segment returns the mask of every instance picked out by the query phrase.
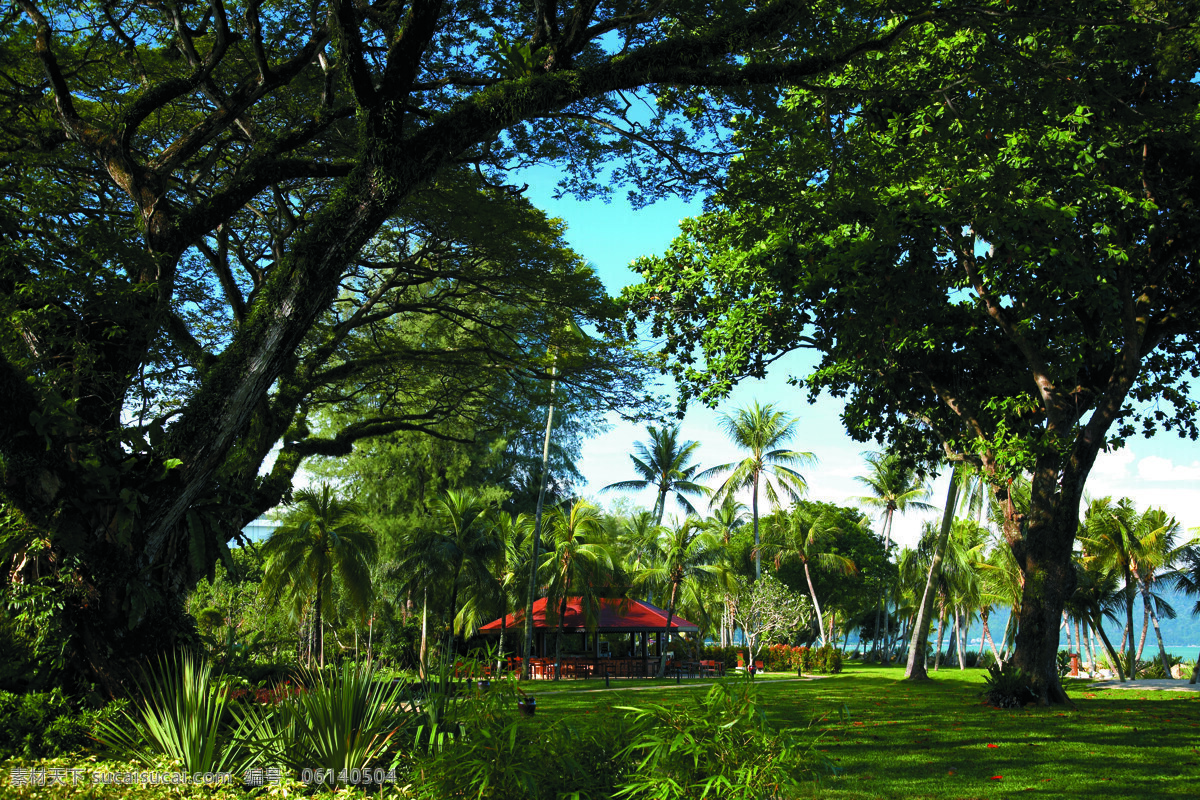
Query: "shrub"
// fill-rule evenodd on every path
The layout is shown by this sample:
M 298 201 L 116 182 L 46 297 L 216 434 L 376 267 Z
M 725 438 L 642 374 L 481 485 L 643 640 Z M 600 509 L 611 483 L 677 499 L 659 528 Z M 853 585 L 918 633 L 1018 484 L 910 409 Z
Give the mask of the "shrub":
M 988 669 L 988 675 L 985 679 L 988 688 L 983 692 L 986 703 L 998 708 L 1021 708 L 1027 703 L 1036 701 L 1036 696 L 1032 690 L 1026 676 L 1018 669 L 1009 665 L 1002 671 L 994 665 Z
M 979 668 L 987 669 L 996 664 L 996 660 L 995 653 L 990 650 L 985 650 L 978 654 L 978 659 L 976 665 Z
M 59 688 L 49 692 L 19 695 L 0 691 L 0 756 L 42 757 L 67 755 L 90 747 L 93 743 L 93 730 L 99 720 L 107 719 L 127 706 L 126 701 L 119 701 L 99 710 L 86 709 L 75 710 Z
M 224 726 L 229 689 L 212 680 L 211 668 L 203 659 L 188 653 L 179 653 L 174 660 L 163 659 L 156 670 L 150 672 L 141 690 L 143 695 L 136 714 L 124 712 L 117 717 L 100 721 L 97 726 L 97 739 L 123 756 L 151 766 L 163 755 L 178 762 L 187 772 L 240 772 L 244 762 L 244 749 L 231 740 Z
M 636 768 L 622 780 L 613 798 L 668 800 L 677 798 L 712 797 L 739 799 L 800 796 L 804 780 L 815 780 L 823 764 L 813 749 L 813 741 L 799 729 L 773 729 L 759 706 L 753 686 L 748 682 L 719 682 L 690 706 L 651 705 L 628 709 L 632 719 L 631 742 L 621 754 L 622 759 L 636 760 Z
M 979 651 L 968 650 L 963 653 L 963 661 L 966 668 L 975 668 L 979 665 L 980 655 Z
M 234 708 L 239 724 L 238 740 L 249 748 L 249 761 L 261 766 L 286 768 L 296 773 L 305 768 L 331 770 L 336 775 L 346 770 L 363 769 L 377 762 L 402 726 L 401 697 L 402 685 L 377 682 L 370 665 L 358 666 L 346 660 L 339 674 L 330 676 L 318 671 L 305 671 L 299 675 L 300 691 L 284 691 L 275 705 L 243 704 Z

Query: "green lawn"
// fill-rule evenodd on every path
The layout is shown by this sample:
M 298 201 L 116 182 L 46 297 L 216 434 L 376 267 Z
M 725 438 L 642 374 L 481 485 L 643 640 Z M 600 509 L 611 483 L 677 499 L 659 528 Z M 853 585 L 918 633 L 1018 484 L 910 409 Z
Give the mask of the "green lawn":
M 865 667 L 851 663 L 841 675 L 800 681 L 789 675 L 760 675 L 756 680 L 757 690 L 770 719 L 779 726 L 810 727 L 816 749 L 837 772 L 824 778 L 814 795 L 823 798 L 936 798 L 956 799 L 1018 797 L 1069 798 L 1200 798 L 1200 693 L 1115 690 L 1088 692 L 1086 682 L 1075 682 L 1067 688 L 1078 707 L 1008 711 L 992 709 L 982 703 L 983 671 L 944 669 L 931 681 L 915 685 L 902 681 L 903 668 Z M 527 687 L 538 699 L 537 716 L 524 724 L 544 725 L 558 716 L 599 720 L 619 707 L 658 703 L 690 703 L 710 686 L 712 681 L 625 681 L 606 691 L 602 681 L 537 682 Z M 235 788 L 219 791 L 138 787 L 18 788 L 11 785 L 6 774 L 0 777 L 0 797 L 96 798 L 109 796 L 243 798 L 249 795 Z M 42 761 L 41 767 L 82 767 L 77 758 Z M 272 796 L 297 796 L 298 783 L 274 788 Z M 40 766 L 20 759 L 0 765 L 6 773 L 15 766 Z M 409 797 L 400 787 L 389 787 L 385 797 Z
M 785 676 L 761 676 L 759 692 L 771 718 L 779 725 L 812 726 L 819 749 L 840 772 L 822 783 L 820 798 L 990 798 L 994 797 L 1117 798 L 1200 797 L 1200 693 L 1115 690 L 1088 692 L 1086 682 L 1074 682 L 1067 688 L 1077 708 L 998 710 L 982 704 L 983 670 L 942 669 L 931 682 L 915 684 L 902 681 L 903 669 L 848 665 L 843 674 L 811 681 L 780 680 Z M 684 702 L 707 682 L 692 681 L 691 688 L 635 688 L 589 692 L 582 681 L 549 686 L 539 693 L 538 716 L 611 712 L 612 706 Z

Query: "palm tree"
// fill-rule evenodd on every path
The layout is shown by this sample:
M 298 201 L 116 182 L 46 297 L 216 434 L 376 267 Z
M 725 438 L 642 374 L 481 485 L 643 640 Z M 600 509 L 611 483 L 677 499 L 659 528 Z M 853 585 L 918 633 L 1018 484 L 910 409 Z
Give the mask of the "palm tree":
M 373 532 L 361 522 L 360 509 L 352 502 L 339 499 L 330 484 L 322 483 L 316 488 L 296 491 L 283 525 L 275 530 L 263 546 L 262 551 L 267 564 L 263 582 L 270 595 L 278 598 L 283 592 L 291 592 L 299 599 L 307 593 L 314 615 L 314 626 L 310 640 L 310 651 L 316 648 L 320 666 L 324 667 L 324 642 L 323 619 L 324 610 L 331 602 L 335 574 L 353 607 L 366 612 L 372 593 L 371 566 L 378 554 L 378 546 Z
M 550 513 L 547 527 L 546 550 L 540 566 L 547 588 L 547 622 L 557 621 L 555 680 L 561 675 L 561 644 L 563 625 L 569 598 L 573 595 L 581 596 L 581 609 L 588 627 L 592 628 L 599 617 L 601 590 L 607 587 L 613 568 L 612 553 L 600 540 L 605 536 L 598 508 L 585 500 L 576 500 L 566 511 L 559 507 Z
M 507 634 L 507 617 L 510 608 L 522 602 L 524 583 L 522 579 L 528 568 L 529 553 L 531 541 L 532 521 L 527 514 L 516 515 L 497 509 L 491 509 L 485 522 L 495 545 L 492 557 L 487 565 L 492 579 L 482 584 L 467 583 L 468 599 L 464 602 L 456 620 L 456 626 L 465 636 L 477 629 L 478 625 L 499 612 L 501 625 L 498 647 L 498 658 L 502 658 L 505 651 Z
M 930 495 L 931 491 L 922 474 L 912 465 L 906 463 L 896 454 L 866 453 L 865 458 L 870 468 L 870 474 L 866 476 L 856 476 L 856 480 L 867 488 L 871 495 L 854 498 L 860 504 L 881 510 L 884 522 L 885 552 L 890 554 L 890 540 L 894 512 L 898 511 L 902 514 L 909 509 L 925 511 L 934 509 L 933 505 L 923 502 Z M 880 604 L 876 611 L 875 628 L 877 640 L 880 632 L 880 611 L 883 618 L 883 631 L 889 627 L 887 589 L 886 584 L 883 588 Z M 889 664 L 889 653 L 882 654 L 882 664 Z
M 852 559 L 830 551 L 840 529 L 836 517 L 829 513 L 798 507 L 789 514 L 775 519 L 768 532 L 768 541 L 761 546 L 773 560 L 777 571 L 785 563 L 798 562 L 802 565 L 815 610 L 821 643 L 826 644 L 826 638 L 821 607 L 812 581 L 811 568 L 841 572 L 848 575 L 857 572 Z
M 1198 598 L 1191 612 L 1193 616 L 1200 615 L 1200 535 L 1180 550 L 1179 564 L 1172 575 L 1176 590 L 1189 596 Z M 1200 679 L 1200 660 L 1198 658 L 1189 683 L 1196 684 Z M 1200 534 L 1200 528 L 1194 528 L 1190 532 Z
M 704 522 L 708 530 L 721 538 L 727 548 L 734 532 L 745 524 L 745 505 L 737 501 L 733 495 L 727 495 Z M 730 591 L 724 593 L 724 612 L 722 616 L 720 643 L 722 647 L 730 646 L 733 640 L 735 613 L 735 593 Z
M 1124 581 L 1124 605 L 1127 618 L 1128 646 L 1125 665 L 1129 679 L 1136 679 L 1137 650 L 1133 610 L 1135 598 L 1142 583 L 1141 574 L 1145 573 L 1150 581 L 1159 564 L 1173 548 L 1173 540 L 1179 526 L 1161 512 L 1138 514 L 1131 500 L 1124 498 L 1114 504 L 1109 496 L 1092 501 L 1085 514 L 1083 542 L 1086 562 L 1094 562 L 1101 568 L 1118 572 Z M 1169 664 L 1160 637 L 1160 654 L 1169 675 Z M 1152 613 L 1149 598 L 1144 596 L 1148 615 Z
M 1117 671 L 1119 680 L 1126 681 L 1125 672 L 1119 655 L 1103 629 L 1103 618 L 1107 617 L 1118 623 L 1117 614 L 1127 598 L 1119 587 L 1119 579 L 1116 572 L 1105 569 L 1098 559 L 1078 558 L 1075 563 L 1076 587 L 1066 606 L 1066 610 L 1075 616 L 1084 619 L 1098 634 L 1110 660 Z
M 654 519 L 652 512 L 643 511 L 621 521 L 621 529 L 616 536 L 616 549 L 620 553 L 624 568 L 630 574 L 635 574 L 656 561 L 662 552 L 660 544 L 664 530 Z M 648 594 L 646 600 L 651 601 Z
M 451 591 L 448 613 L 449 625 L 446 634 L 446 655 L 453 653 L 456 643 L 459 592 L 464 578 L 479 590 L 494 593 L 498 592 L 498 583 L 488 568 L 501 546 L 494 534 L 487 514 L 488 508 L 477 492 L 468 489 L 460 491 L 448 490 L 432 504 L 430 522 L 419 535 L 416 546 L 423 556 L 443 565 L 449 573 Z
M 759 491 L 761 485 L 770 503 L 779 507 L 779 490 L 795 502 L 807 488 L 806 480 L 793 468 L 814 464 L 816 459 L 811 453 L 792 450 L 780 447 L 795 435 L 798 420 L 782 411 L 777 411 L 773 403 L 761 406 L 756 402 L 750 406 L 722 416 L 721 427 L 734 443 L 750 454 L 744 460 L 710 468 L 696 477 L 700 479 L 727 472 L 731 472 L 714 494 L 714 503 L 721 502 L 743 488 L 752 488 L 752 514 L 756 579 L 761 577 L 759 514 Z
M 664 643 L 669 642 L 671 622 L 683 588 L 688 588 L 693 600 L 697 599 L 703 585 L 714 585 L 728 580 L 728 571 L 721 562 L 722 546 L 721 540 L 693 518 L 689 518 L 680 526 L 668 532 L 661 545 L 661 559 L 654 565 L 641 570 L 635 578 L 635 585 L 655 585 L 665 590 L 667 597 L 667 613 L 663 636 Z M 665 643 L 660 656 L 658 676 L 664 677 L 666 663 L 666 650 Z
M 653 487 L 657 489 L 657 497 L 654 508 L 654 524 L 661 526 L 668 496 L 673 494 L 681 507 L 688 514 L 697 514 L 687 496 L 702 496 L 708 493 L 708 488 L 692 480 L 700 466 L 687 463 L 700 445 L 696 441 L 679 442 L 679 425 L 660 430 L 653 426 L 648 427 L 650 442 L 637 442 L 633 445 L 637 455 L 630 455 L 635 471 L 642 478 L 617 482 L 604 487 L 601 491 L 640 491 Z

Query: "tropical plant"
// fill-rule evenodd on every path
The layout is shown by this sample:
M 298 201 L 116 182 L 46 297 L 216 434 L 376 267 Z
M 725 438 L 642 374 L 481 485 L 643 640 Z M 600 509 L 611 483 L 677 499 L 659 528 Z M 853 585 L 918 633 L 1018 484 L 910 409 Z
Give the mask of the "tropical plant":
M 751 682 L 730 680 L 716 683 L 708 692 L 686 705 L 651 704 L 624 708 L 632 717 L 631 741 L 621 755 L 638 763 L 614 797 L 629 800 L 683 800 L 687 798 L 717 797 L 741 800 L 800 796 L 806 782 L 814 780 L 824 765 L 814 751 L 814 739 L 798 728 L 779 729 L 770 724 Z
M 831 513 L 798 507 L 787 514 L 778 516 L 769 528 L 767 537 L 761 548 L 774 562 L 776 570 L 786 563 L 793 562 L 802 564 L 810 596 L 815 611 L 818 633 L 822 645 L 826 644 L 826 635 L 821 607 L 813 583 L 812 568 L 849 575 L 856 571 L 855 562 L 831 549 L 839 529 L 839 521 Z
M 156 668 L 149 670 L 140 687 L 140 698 L 133 713 L 126 711 L 113 718 L 99 720 L 96 727 L 97 738 L 104 745 L 147 766 L 153 765 L 163 756 L 178 763 L 187 773 L 240 772 L 248 757 L 245 747 L 225 730 L 225 717 L 229 703 L 229 687 L 212 679 L 211 665 L 186 650 L 160 659 Z
M 589 629 L 593 629 L 599 616 L 601 591 L 606 588 L 613 569 L 612 553 L 602 541 L 604 533 L 598 508 L 593 503 L 578 499 L 567 508 L 555 508 L 548 516 L 546 551 L 542 559 L 540 571 L 546 586 L 546 618 L 548 623 L 557 624 L 555 680 L 561 676 L 561 646 L 563 623 L 570 596 L 579 596 L 583 615 Z
M 1085 561 L 1095 562 L 1100 568 L 1115 571 L 1124 581 L 1124 609 L 1127 617 L 1128 645 L 1124 666 L 1126 675 L 1131 679 L 1136 679 L 1137 651 L 1133 611 L 1136 594 L 1141 591 L 1147 618 L 1153 620 L 1158 640 L 1161 661 L 1165 666 L 1169 661 L 1158 625 L 1158 609 L 1174 618 L 1174 611 L 1151 591 L 1158 569 L 1172 565 L 1186 550 L 1186 546 L 1177 548 L 1174 543 L 1180 525 L 1159 509 L 1150 509 L 1139 515 L 1130 499 L 1123 498 L 1115 503 L 1108 497 L 1091 501 L 1085 515 L 1081 537 Z
M 301 608 L 312 608 L 314 622 L 309 639 L 309 662 L 315 649 L 319 664 L 324 667 L 324 613 L 331 603 L 335 574 L 343 591 L 355 607 L 365 614 L 372 595 L 371 566 L 377 557 L 378 547 L 373 532 L 361 522 L 357 504 L 339 499 L 330 483 L 322 483 L 315 489 L 303 489 L 296 492 L 283 525 L 275 530 L 261 549 L 267 565 L 264 576 L 264 588 L 274 598 L 290 592 Z
M 883 532 L 886 551 L 890 552 L 893 517 L 896 512 L 903 513 L 909 509 L 924 511 L 932 510 L 933 506 L 923 501 L 930 496 L 931 491 L 923 475 L 911 464 L 904 461 L 897 453 L 867 453 L 865 457 L 871 472 L 866 476 L 856 476 L 856 480 L 865 487 L 871 494 L 854 498 L 858 503 L 881 511 L 883 519 Z M 875 626 L 877 644 L 875 649 L 884 664 L 889 663 L 889 653 L 885 650 L 881 652 L 878 643 L 888 628 L 889 598 L 885 582 L 876 615 Z M 880 628 L 880 614 L 884 619 Z
M 260 765 L 285 768 L 298 776 L 302 769 L 323 770 L 331 777 L 328 783 L 344 782 L 350 770 L 363 770 L 376 763 L 405 726 L 414 724 L 413 715 L 401 712 L 401 698 L 406 689 L 401 682 L 381 681 L 371 664 L 345 660 L 339 673 L 331 676 L 320 670 L 303 670 L 296 676 L 300 688 L 274 705 L 244 704 L 234 710 L 239 726 L 239 740 L 249 748 L 253 762 Z
M 805 479 L 795 468 L 816 463 L 813 454 L 780 447 L 795 435 L 799 420 L 776 408 L 774 404 L 761 405 L 755 402 L 750 406 L 722 416 L 720 426 L 729 438 L 749 455 L 741 461 L 713 467 L 696 476 L 701 479 L 730 472 L 713 496 L 714 503 L 721 503 L 741 489 L 751 488 L 751 508 L 755 555 L 755 578 L 761 578 L 759 515 L 759 495 L 761 486 L 770 504 L 780 506 L 780 494 L 797 501 L 807 487 Z
M 671 623 L 681 596 L 681 590 L 686 589 L 695 597 L 705 585 L 730 587 L 732 581 L 730 573 L 722 562 L 722 542 L 696 519 L 688 518 L 682 525 L 667 531 L 661 542 L 660 558 L 654 564 L 643 569 L 634 578 L 635 586 L 654 585 L 660 587 L 667 596 L 666 617 L 663 633 L 664 648 L 660 654 L 659 677 L 664 677 L 666 666 L 666 644 L 670 641 Z
M 648 426 L 649 442 L 634 442 L 635 455 L 629 455 L 639 479 L 622 481 L 607 485 L 601 490 L 640 491 L 652 487 L 656 489 L 657 495 L 653 513 L 655 524 L 661 526 L 668 496 L 673 495 L 686 514 L 698 514 L 688 498 L 692 496 L 702 496 L 708 493 L 708 488 L 693 481 L 699 466 L 687 463 L 700 445 L 694 441 L 679 442 L 680 425 L 660 430 L 654 426 Z

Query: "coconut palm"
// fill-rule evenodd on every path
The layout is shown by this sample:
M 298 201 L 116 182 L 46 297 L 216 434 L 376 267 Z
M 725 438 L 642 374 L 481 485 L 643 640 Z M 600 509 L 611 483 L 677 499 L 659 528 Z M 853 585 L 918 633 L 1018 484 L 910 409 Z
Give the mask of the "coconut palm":
M 620 481 L 606 486 L 600 491 L 641 491 L 653 487 L 658 491 L 654 509 L 654 525 L 662 525 L 668 495 L 673 495 L 682 509 L 688 514 L 697 514 L 688 497 L 704 496 L 709 492 L 708 488 L 693 481 L 699 466 L 695 464 L 687 464 L 700 444 L 694 441 L 679 442 L 679 425 L 660 430 L 654 426 L 648 426 L 649 441 L 634 443 L 635 455 L 629 455 L 639 479 Z
M 314 489 L 303 489 L 296 492 L 283 522 L 263 545 L 262 552 L 267 564 L 263 582 L 269 595 L 277 599 L 287 592 L 311 606 L 314 616 L 309 652 L 316 648 L 320 665 L 324 667 L 324 641 L 323 616 L 332 599 L 335 575 L 351 605 L 365 613 L 372 594 L 371 566 L 379 552 L 374 534 L 361 520 L 361 511 L 353 502 L 339 499 L 330 484 L 322 483 Z
M 1174 548 L 1173 543 L 1179 525 L 1161 512 L 1138 514 L 1131 500 L 1123 498 L 1115 504 L 1109 496 L 1090 502 L 1084 518 L 1084 532 L 1081 537 L 1085 562 L 1094 562 L 1100 568 L 1117 572 L 1124 581 L 1124 608 L 1127 616 L 1128 648 L 1125 667 L 1130 679 L 1136 679 L 1137 649 L 1133 611 L 1135 598 L 1142 585 L 1142 574 L 1151 582 L 1155 572 Z M 1169 674 L 1169 664 L 1160 637 L 1160 655 Z M 1144 598 L 1148 617 L 1152 612 L 1152 599 L 1146 592 Z
M 816 460 L 812 453 L 787 449 L 781 446 L 795 436 L 798 420 L 769 404 L 761 406 L 756 402 L 750 406 L 722 416 L 720 425 L 728 437 L 749 455 L 740 461 L 714 467 L 696 476 L 702 480 L 714 475 L 730 473 L 714 494 L 714 503 L 721 503 L 743 488 L 752 488 L 751 509 L 753 528 L 756 579 L 761 577 L 759 514 L 759 496 L 760 486 L 765 492 L 769 503 L 778 507 L 781 492 L 793 502 L 808 488 L 805 479 L 795 468 L 813 464 Z
M 1188 545 L 1181 549 L 1177 567 L 1170 577 L 1174 580 L 1175 589 L 1197 600 L 1191 612 L 1193 616 L 1200 615 L 1200 535 Z M 1200 679 L 1200 660 L 1198 658 L 1190 680 L 1190 684 L 1196 684 Z M 1191 533 L 1200 534 L 1200 528 L 1191 529 Z
M 450 621 L 446 633 L 446 655 L 452 653 L 456 646 L 458 607 L 461 587 L 465 584 L 474 585 L 476 591 L 498 594 L 498 582 L 488 568 L 501 548 L 489 519 L 488 506 L 476 491 L 468 489 L 459 491 L 448 490 L 433 503 L 429 520 L 414 542 L 415 550 L 425 559 L 442 564 L 450 580 L 450 597 L 447 617 Z
M 1084 619 L 1100 637 L 1109 659 L 1117 671 L 1118 677 L 1123 683 L 1126 679 L 1121 658 L 1112 644 L 1103 628 L 1103 619 L 1107 617 L 1119 625 L 1118 614 L 1126 603 L 1127 597 L 1120 587 L 1120 579 L 1117 572 L 1104 568 L 1100 560 L 1093 558 L 1080 558 L 1075 560 L 1076 588 L 1066 604 L 1066 610 L 1074 616 Z
M 637 586 L 653 585 L 662 589 L 667 597 L 667 613 L 663 636 L 664 643 L 669 642 L 670 627 L 677 604 L 685 587 L 690 594 L 693 601 L 697 600 L 703 586 L 728 584 L 729 572 L 722 562 L 723 547 L 719 538 L 710 532 L 697 519 L 689 518 L 681 526 L 669 530 L 661 543 L 661 556 L 657 563 L 642 570 L 636 575 L 634 581 Z M 660 652 L 659 677 L 664 676 L 666 663 L 666 646 Z
M 495 546 L 492 556 L 487 565 L 492 579 L 483 583 L 466 583 L 467 599 L 463 604 L 456 619 L 456 627 L 464 637 L 471 635 L 485 620 L 499 612 L 501 623 L 497 657 L 502 657 L 506 649 L 507 619 L 510 609 L 520 604 L 524 595 L 524 577 L 527 573 L 533 520 L 526 514 L 515 515 L 498 509 L 491 509 L 484 524 L 489 530 Z
M 902 514 L 909 509 L 924 511 L 933 510 L 933 505 L 923 502 L 932 493 L 923 475 L 912 465 L 905 463 L 897 454 L 874 453 L 864 454 L 870 469 L 868 476 L 857 476 L 856 480 L 867 488 L 869 495 L 853 498 L 862 505 L 880 510 L 883 517 L 883 533 L 885 540 L 885 552 L 890 553 L 890 539 L 894 514 L 898 511 Z M 880 605 L 876 612 L 875 627 L 877 639 L 881 630 L 885 631 L 889 628 L 887 585 L 883 589 Z M 889 653 L 883 651 L 882 660 L 885 665 L 889 662 Z M 883 619 L 882 630 L 880 624 L 881 611 Z
M 569 598 L 578 594 L 581 599 L 581 608 L 587 627 L 592 630 L 599 616 L 602 589 L 607 588 L 614 566 L 611 551 L 602 541 L 605 536 L 599 509 L 585 500 L 577 500 L 567 508 L 553 509 L 548 516 L 544 553 L 539 570 L 547 587 L 546 622 L 557 622 L 555 680 L 561 676 L 561 643 L 564 619 Z
M 718 536 L 727 548 L 734 532 L 745 524 L 746 506 L 728 494 L 706 519 L 704 524 L 708 530 Z M 721 638 L 720 643 L 722 647 L 732 644 L 735 614 L 735 593 L 726 591 L 723 596 L 724 606 L 721 624 Z
M 789 514 L 777 516 L 769 528 L 767 537 L 761 548 L 774 562 L 777 571 L 784 563 L 797 562 L 802 565 L 815 611 L 821 643 L 825 645 L 826 639 L 822 610 L 814 588 L 811 572 L 812 568 L 840 572 L 848 575 L 856 572 L 856 567 L 851 559 L 831 551 L 839 530 L 837 518 L 830 513 L 797 507 Z M 759 554 L 756 547 L 756 559 Z

